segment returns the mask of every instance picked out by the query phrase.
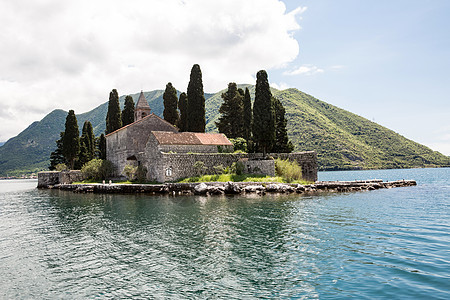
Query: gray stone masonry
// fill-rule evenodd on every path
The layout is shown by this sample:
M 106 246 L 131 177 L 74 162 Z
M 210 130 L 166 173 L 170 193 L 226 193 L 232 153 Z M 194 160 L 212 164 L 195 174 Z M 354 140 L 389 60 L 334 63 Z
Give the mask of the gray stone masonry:
M 120 176 L 126 164 L 135 164 L 129 160 L 133 158 L 138 161 L 135 163 L 145 163 L 141 161 L 143 152 L 146 146 L 151 131 L 164 131 L 175 132 L 179 131 L 173 126 L 152 113 L 147 117 L 122 128 L 106 136 L 107 148 L 107 160 L 111 161 L 115 169 L 114 176 Z
M 307 152 L 284 153 L 271 153 L 267 155 L 274 158 L 287 159 L 291 161 L 296 161 L 302 169 L 302 179 L 309 181 L 314 182 L 318 180 L 318 173 L 317 155 L 315 151 L 305 151 Z M 262 153 L 248 153 L 249 160 L 262 159 Z
M 147 176 L 148 180 L 154 180 L 159 182 L 174 181 L 182 178 L 195 176 L 197 175 L 193 166 L 198 161 L 202 161 L 205 165 L 207 174 L 215 174 L 214 166 L 230 167 L 234 162 L 241 161 L 246 165 L 244 172 L 252 174 L 265 174 L 271 176 L 275 174 L 273 160 L 264 160 L 262 154 L 258 153 L 243 154 L 219 153 L 163 153 L 159 151 L 158 147 L 154 145 L 154 142 L 150 136 L 145 152 L 146 156 L 145 165 L 148 171 Z M 312 151 L 310 152 L 304 152 L 284 154 L 274 153 L 269 155 L 275 158 L 279 157 L 282 159 L 296 160 L 302 169 L 303 179 L 309 181 L 313 182 L 317 181 L 317 160 L 316 153 Z
M 38 173 L 38 188 L 46 188 L 54 185 L 59 184 L 59 176 L 60 172 L 56 171 L 44 171 Z
M 203 162 L 206 168 L 205 173 L 208 174 L 214 174 L 215 172 L 214 167 L 221 165 L 227 167 L 240 160 L 247 157 L 245 154 L 235 154 L 213 153 L 199 153 L 191 154 L 183 153 L 177 154 L 163 153 L 161 163 L 163 172 L 159 173 L 156 179 L 159 182 L 174 181 L 183 178 L 197 176 L 196 172 L 193 167 L 196 162 L 199 161 Z
M 77 181 L 81 181 L 85 179 L 84 175 L 82 174 L 80 170 L 73 170 L 69 171 L 61 171 L 63 172 L 55 171 L 46 171 L 38 173 L 38 188 L 48 188 L 49 186 L 53 186 L 59 184 L 70 184 Z

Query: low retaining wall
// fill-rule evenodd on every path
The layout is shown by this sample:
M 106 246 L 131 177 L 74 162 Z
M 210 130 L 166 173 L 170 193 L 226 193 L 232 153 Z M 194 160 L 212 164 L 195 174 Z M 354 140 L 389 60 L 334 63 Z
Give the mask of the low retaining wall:
M 236 194 L 258 194 L 263 195 L 267 193 L 286 193 L 309 194 L 324 192 L 349 192 L 374 190 L 384 188 L 404 187 L 417 185 L 416 180 L 402 180 L 387 182 L 380 180 L 369 180 L 365 181 L 346 181 L 324 182 L 318 182 L 309 185 L 291 184 L 275 183 L 235 182 L 185 183 L 147 184 L 62 184 L 50 185 L 45 188 L 51 188 L 82 193 L 136 193 L 159 194 L 184 195 L 188 194 L 205 195 Z
M 161 171 L 157 172 L 156 178 L 150 178 L 160 182 L 174 181 L 183 178 L 192 177 L 197 175 L 195 169 L 191 167 L 198 161 L 204 162 L 207 174 L 214 174 L 214 167 L 220 165 L 226 167 L 231 166 L 233 162 L 242 161 L 245 167 L 244 173 L 253 174 L 263 174 L 271 176 L 275 176 L 275 166 L 273 160 L 265 158 L 262 153 L 235 154 L 233 153 L 162 153 L 161 161 L 153 162 L 156 171 L 160 165 L 162 167 Z M 271 153 L 266 155 L 275 158 L 286 159 L 297 162 L 302 169 L 302 178 L 307 181 L 313 182 L 317 181 L 318 176 L 317 155 L 313 150 L 307 152 L 285 153 Z
M 38 173 L 38 188 L 45 188 L 51 186 L 59 184 L 70 184 L 76 181 L 83 181 L 85 178 L 80 170 L 73 170 L 69 171 L 46 171 Z

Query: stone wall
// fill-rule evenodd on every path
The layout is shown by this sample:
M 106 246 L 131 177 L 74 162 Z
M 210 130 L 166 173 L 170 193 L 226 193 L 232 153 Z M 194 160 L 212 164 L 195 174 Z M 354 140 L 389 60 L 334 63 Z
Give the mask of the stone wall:
M 158 182 L 173 181 L 182 178 L 196 176 L 195 170 L 192 166 L 198 161 L 202 161 L 205 165 L 207 174 L 214 174 L 214 166 L 222 165 L 224 167 L 231 166 L 233 162 L 238 162 L 241 158 L 245 158 L 245 154 L 222 154 L 216 153 L 212 154 L 208 153 L 203 154 L 175 154 L 163 153 L 162 156 L 161 167 L 162 165 L 161 171 L 156 179 Z
M 315 151 L 306 151 L 308 152 L 285 153 L 271 153 L 270 155 L 275 158 L 288 159 L 292 161 L 296 161 L 302 169 L 302 178 L 305 180 L 314 182 L 318 180 L 318 170 L 317 155 Z
M 46 171 L 38 173 L 38 188 L 44 188 L 58 184 L 70 184 L 77 181 L 81 181 L 85 179 L 84 175 L 82 174 L 80 170 L 73 170 L 69 171 L 61 171 L 63 172 L 55 171 Z
M 64 184 L 70 184 L 74 182 L 81 181 L 82 181 L 86 178 L 85 177 L 80 170 L 69 170 L 71 171 L 66 171 L 60 172 L 59 177 L 59 183 Z
M 39 172 L 38 175 L 38 188 L 46 188 L 54 185 L 59 184 L 59 176 L 60 172 L 56 171 L 46 171 L 42 172 Z
M 244 163 L 245 168 L 244 172 L 251 174 L 263 174 L 271 176 L 275 176 L 275 170 L 274 161 L 265 159 L 260 153 L 241 154 L 213 153 L 162 153 L 159 151 L 155 151 L 153 144 L 150 138 L 146 151 L 146 167 L 148 171 L 147 176 L 148 180 L 154 180 L 159 182 L 174 181 L 183 178 L 197 176 L 196 171 L 192 166 L 198 161 L 203 162 L 206 168 L 205 172 L 210 175 L 215 173 L 214 167 L 220 165 L 224 167 L 229 167 L 235 162 L 240 161 Z M 316 153 L 312 151 L 306 152 L 284 154 L 274 153 L 269 155 L 275 158 L 287 159 L 297 161 L 302 168 L 302 175 L 305 180 L 314 182 L 317 181 L 317 162 Z
M 296 161 L 302 169 L 302 176 L 304 180 L 310 181 L 314 182 L 318 180 L 318 173 L 317 155 L 315 151 L 305 151 L 307 152 L 284 153 L 271 153 L 266 155 L 273 157 L 273 158 L 288 159 L 292 161 Z M 248 153 L 249 160 L 263 159 L 263 153 Z
M 244 173 L 251 174 L 262 174 L 270 176 L 275 176 L 275 161 L 273 160 L 245 160 L 247 161 L 243 161 L 244 165 L 245 168 Z
M 253 174 L 262 174 L 271 176 L 275 176 L 275 165 L 274 160 L 258 160 L 252 161 L 247 159 L 247 154 L 237 154 L 215 153 L 211 154 L 207 153 L 186 154 L 170 153 L 163 153 L 161 163 L 162 167 L 155 178 L 159 182 L 172 181 L 187 177 L 197 176 L 196 170 L 192 167 L 198 160 L 204 163 L 206 174 L 215 174 L 216 170 L 213 167 L 221 165 L 224 167 L 230 167 L 234 162 L 241 161 L 244 165 L 244 173 Z

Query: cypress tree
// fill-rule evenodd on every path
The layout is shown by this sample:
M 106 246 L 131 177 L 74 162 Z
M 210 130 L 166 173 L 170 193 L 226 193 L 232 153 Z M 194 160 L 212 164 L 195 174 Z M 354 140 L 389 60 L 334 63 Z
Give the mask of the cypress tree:
M 79 163 L 78 165 L 80 168 L 86 163 L 93 159 L 94 159 L 95 153 L 95 138 L 92 125 L 89 121 L 85 121 L 83 126 L 82 133 L 82 134 L 80 138 L 80 146 Z
M 133 100 L 132 96 L 128 95 L 125 99 L 124 109 L 122 112 L 122 126 L 125 126 L 134 122 L 134 112 L 135 104 Z
M 106 129 L 105 133 L 108 134 L 122 127 L 122 123 L 121 112 L 119 102 L 119 97 L 116 89 L 114 89 L 110 92 L 109 99 L 108 108 L 106 120 Z
M 221 115 L 218 122 L 215 123 L 220 133 L 224 133 L 227 137 L 232 138 L 244 137 L 244 126 L 243 103 L 243 90 L 238 91 L 236 83 L 228 83 L 228 89 L 224 94 L 223 92 L 221 96 L 224 101 L 219 109 Z
M 187 131 L 194 132 L 205 132 L 205 127 L 206 123 L 205 116 L 205 99 L 203 90 L 202 75 L 200 67 L 197 63 L 191 69 L 190 79 L 187 90 L 188 105 L 187 106 Z
M 179 123 L 178 125 L 181 133 L 182 132 L 187 131 L 187 105 L 188 101 L 186 93 L 182 92 L 179 97 L 178 107 L 179 105 L 180 115 Z
M 106 159 L 106 139 L 104 134 L 102 133 L 99 138 L 98 141 L 98 158 L 104 160 Z
M 74 110 L 70 110 L 66 118 L 65 126 L 65 130 L 63 140 L 63 153 L 65 158 L 69 165 L 70 169 L 74 169 L 74 163 L 77 158 L 80 151 L 80 144 L 79 131 L 77 121 Z
M 253 123 L 252 130 L 253 136 L 257 149 L 261 150 L 265 154 L 271 149 L 275 139 L 274 106 L 273 108 L 272 97 L 266 71 L 262 70 L 257 73 L 257 76 L 255 98 L 253 109 Z
M 163 93 L 164 107 L 163 116 L 165 120 L 174 125 L 178 124 L 179 116 L 177 108 L 178 106 L 178 101 L 177 92 L 170 82 L 166 85 L 166 88 L 164 94 Z
M 251 138 L 253 118 L 252 112 L 251 101 L 250 93 L 248 88 L 246 87 L 244 96 L 243 107 L 243 111 L 244 129 L 244 133 L 243 138 L 247 141 L 247 145 L 248 145 Z
M 56 147 L 55 151 L 51 152 L 50 157 L 50 163 L 49 170 L 55 170 L 56 166 L 56 165 L 66 163 L 65 158 L 63 152 L 63 144 L 64 132 L 60 132 L 60 137 L 61 138 L 56 141 Z
M 289 153 L 293 151 L 294 147 L 292 143 L 289 140 L 287 133 L 286 124 L 287 126 L 287 121 L 285 118 L 285 110 L 280 100 L 273 97 L 273 101 L 275 113 L 275 143 L 272 150 L 273 152 L 284 153 Z

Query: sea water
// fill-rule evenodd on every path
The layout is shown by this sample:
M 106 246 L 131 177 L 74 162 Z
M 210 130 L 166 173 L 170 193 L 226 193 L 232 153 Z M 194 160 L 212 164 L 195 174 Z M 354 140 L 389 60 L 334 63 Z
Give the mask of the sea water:
M 418 186 L 361 192 L 309 195 L 295 195 L 183 197 L 136 195 L 114 195 L 80 194 L 55 190 L 37 190 L 37 181 L 27 180 L 0 181 L 0 299 L 103 298 L 193 299 L 197 298 L 248 299 L 263 298 L 346 299 L 450 299 L 450 169 L 415 169 L 405 170 L 319 172 L 319 180 L 381 179 L 385 180 L 416 179 Z

